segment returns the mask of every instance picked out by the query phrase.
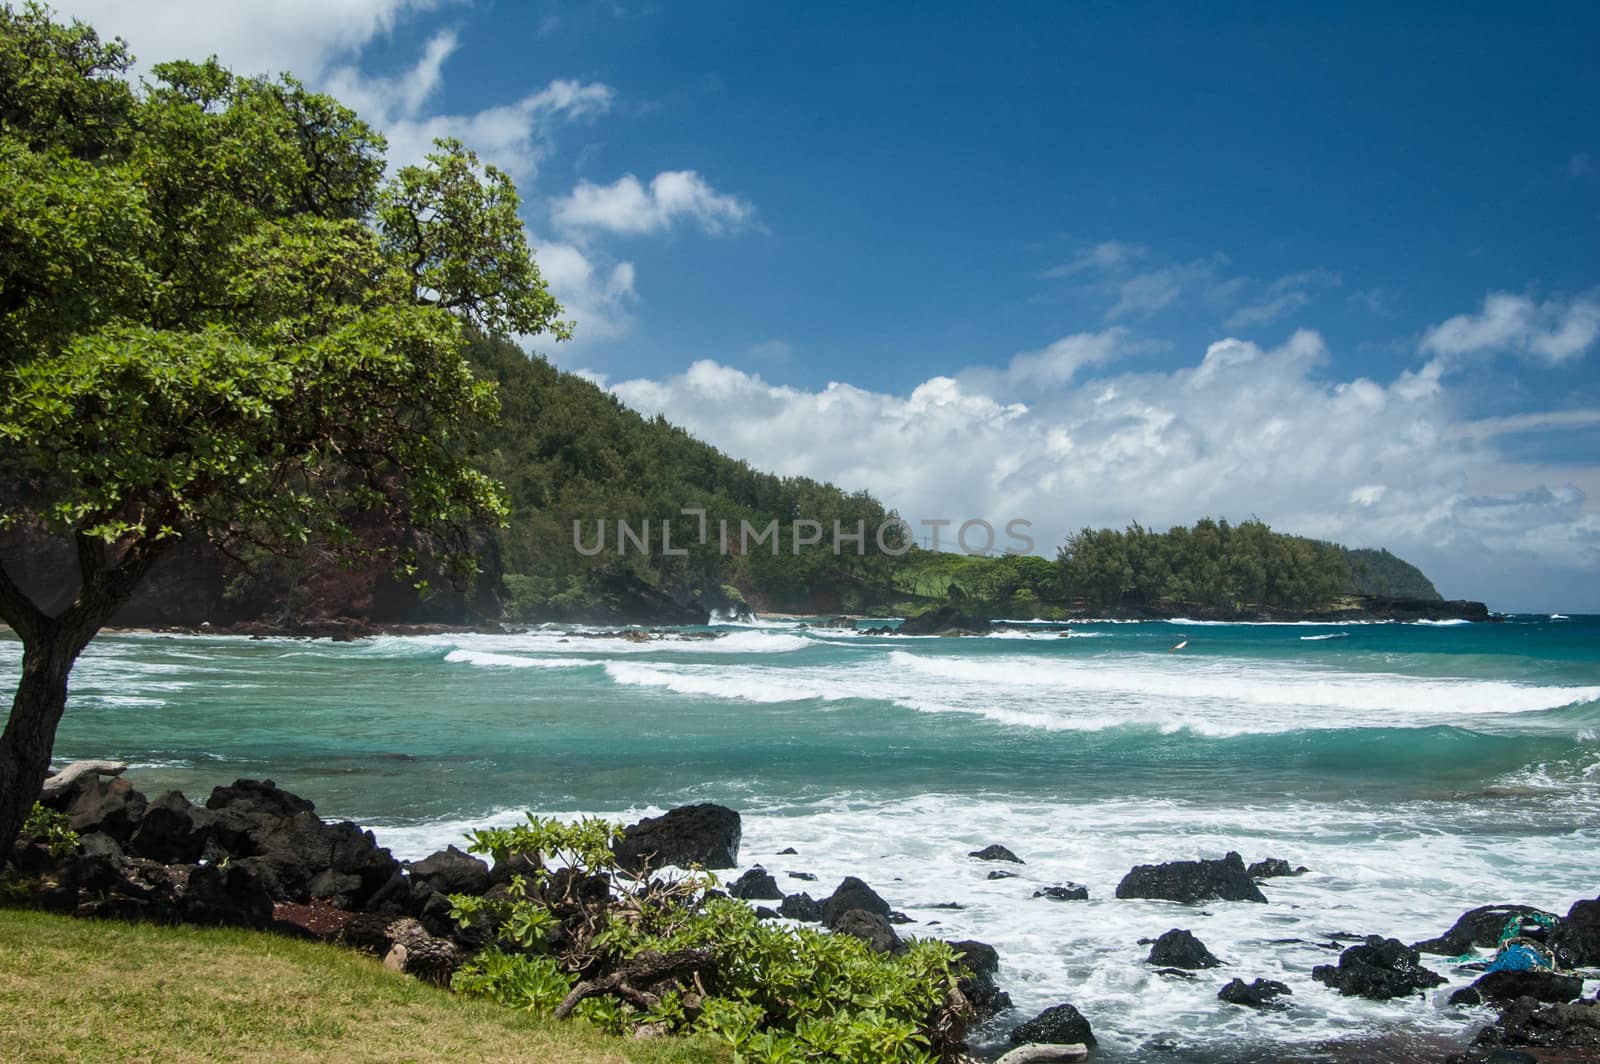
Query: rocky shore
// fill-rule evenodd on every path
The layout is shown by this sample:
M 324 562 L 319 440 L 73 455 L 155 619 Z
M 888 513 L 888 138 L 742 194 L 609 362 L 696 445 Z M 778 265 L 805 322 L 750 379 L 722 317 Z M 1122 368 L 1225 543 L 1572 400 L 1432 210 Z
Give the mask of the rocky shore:
M 215 788 L 200 806 L 174 790 L 148 798 L 109 765 L 59 778 L 43 799 L 79 836 L 71 848 L 25 836 L 12 854 L 9 890 L 44 908 L 81 916 L 250 927 L 330 941 L 374 954 L 395 970 L 444 985 L 459 965 L 494 941 L 495 929 L 482 920 L 458 923 L 449 896 L 505 897 L 524 868 L 514 860 L 492 865 L 451 846 L 418 861 L 401 862 L 356 823 L 323 821 L 312 802 L 265 781 L 243 780 Z M 1492 970 L 1433 1006 L 1459 1016 L 1463 1034 L 1458 1047 L 1437 1057 L 1464 1064 L 1576 1060 L 1600 1053 L 1600 1001 L 1584 997 L 1581 970 L 1600 967 L 1600 898 L 1577 900 L 1564 915 L 1513 904 L 1490 904 L 1465 912 L 1435 938 L 1409 944 L 1380 934 L 1344 933 L 1325 943 L 1331 960 L 1310 973 L 1328 992 L 1377 1000 L 1423 996 L 1447 982 L 1437 969 L 1473 950 L 1494 950 L 1510 920 L 1538 923 L 1559 970 Z M 1022 1062 L 1093 1058 L 1095 1018 L 1065 1000 L 1031 1017 L 1017 1014 L 1003 986 L 1003 957 L 982 941 L 952 942 L 966 968 L 958 988 L 977 1030 L 978 1058 Z M 828 893 L 787 892 L 772 873 L 758 864 L 723 888 L 767 918 L 813 923 L 862 940 L 878 953 L 902 952 L 907 917 L 862 879 L 848 875 Z M 731 808 L 699 803 L 629 825 L 612 850 L 622 869 L 696 865 L 713 870 L 739 867 L 741 817 Z M 1247 864 L 1238 853 L 1225 857 L 1136 866 L 1115 887 L 1116 899 L 1159 899 L 1187 905 L 1271 904 L 1262 884 L 1306 871 L 1274 857 Z M 1218 1000 L 1241 1010 L 1292 1011 L 1295 994 L 1285 984 L 1253 975 L 1236 957 L 1224 971 L 1211 947 L 1185 928 L 1175 927 L 1151 940 L 1144 963 L 1160 975 L 1216 981 Z M 1023 858 L 998 843 L 967 855 L 1002 876 Z M 1069 882 L 1036 894 L 1064 905 L 1087 897 L 1087 889 Z M 810 885 L 816 878 L 785 868 L 785 877 Z

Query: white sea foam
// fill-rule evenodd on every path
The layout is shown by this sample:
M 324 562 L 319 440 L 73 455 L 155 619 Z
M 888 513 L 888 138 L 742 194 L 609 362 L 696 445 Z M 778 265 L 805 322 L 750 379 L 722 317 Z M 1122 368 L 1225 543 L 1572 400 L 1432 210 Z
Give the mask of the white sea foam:
M 1348 638 L 1350 633 L 1344 632 L 1299 636 L 1300 641 L 1324 641 Z
M 1413 622 L 1409 622 L 1420 626 L 1437 627 L 1455 627 L 1471 625 L 1475 622 L 1468 620 L 1459 618 L 1434 620 L 1432 619 L 1423 619 Z
M 571 657 L 537 658 L 493 653 L 482 651 L 454 650 L 445 655 L 445 661 L 485 667 L 530 668 L 577 668 L 604 664 L 602 660 Z

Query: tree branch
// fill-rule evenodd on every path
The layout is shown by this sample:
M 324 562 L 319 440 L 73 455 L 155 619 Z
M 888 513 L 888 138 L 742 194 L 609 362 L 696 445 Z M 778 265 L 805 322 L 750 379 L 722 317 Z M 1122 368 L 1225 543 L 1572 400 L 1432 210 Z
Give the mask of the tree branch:
M 49 619 L 20 588 L 5 570 L 4 565 L 0 563 L 0 620 L 4 620 L 25 642 L 35 640 Z

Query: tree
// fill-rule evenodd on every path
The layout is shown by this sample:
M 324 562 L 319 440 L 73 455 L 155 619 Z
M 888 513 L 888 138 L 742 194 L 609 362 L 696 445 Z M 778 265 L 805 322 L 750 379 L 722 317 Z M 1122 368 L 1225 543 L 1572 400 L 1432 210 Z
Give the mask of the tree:
M 0 746 L 0 855 L 8 852 L 46 772 L 74 661 L 162 555 L 182 540 L 204 538 L 230 557 L 296 552 L 312 542 L 352 555 L 365 550 L 356 530 L 378 523 L 441 537 L 446 557 L 467 568 L 462 530 L 474 522 L 500 522 L 505 510 L 498 486 L 468 462 L 478 427 L 498 410 L 492 385 L 479 381 L 460 354 L 468 333 L 570 333 L 529 254 L 512 181 L 453 141 L 439 141 L 425 166 L 406 166 L 386 180 L 382 138 L 346 107 L 286 76 L 275 80 L 239 78 L 213 61 L 164 63 L 137 87 L 129 84 L 127 47 L 31 5 L 0 9 L 0 323 L 0 618 L 23 642 L 22 670 Z M 69 606 L 47 613 L 15 567 L 21 541 L 42 536 L 65 537 L 74 549 L 80 585 Z

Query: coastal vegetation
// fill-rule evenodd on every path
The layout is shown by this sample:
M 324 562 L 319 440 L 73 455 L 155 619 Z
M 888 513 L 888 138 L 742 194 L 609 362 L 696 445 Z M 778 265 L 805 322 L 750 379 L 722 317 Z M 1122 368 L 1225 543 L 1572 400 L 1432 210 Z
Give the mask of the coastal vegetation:
M 620 1035 L 646 1027 L 657 1033 L 693 1033 L 727 1046 L 737 1059 L 768 1064 L 826 1060 L 849 1064 L 939 1061 L 959 1051 L 971 1011 L 957 992 L 957 955 L 949 944 L 935 939 L 913 940 L 894 952 L 877 952 L 859 937 L 766 922 L 745 902 L 711 892 L 716 880 L 702 874 L 667 880 L 620 866 L 614 846 L 623 838 L 623 826 L 591 818 L 570 824 L 530 815 L 526 824 L 474 832 L 471 850 L 527 870 L 500 899 L 456 895 L 452 917 L 467 923 L 487 917 L 499 928 L 497 945 L 477 955 L 454 975 L 453 987 L 542 1015 L 575 1016 Z

